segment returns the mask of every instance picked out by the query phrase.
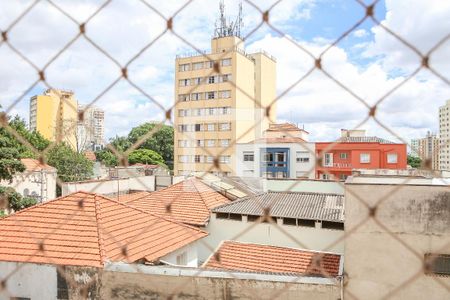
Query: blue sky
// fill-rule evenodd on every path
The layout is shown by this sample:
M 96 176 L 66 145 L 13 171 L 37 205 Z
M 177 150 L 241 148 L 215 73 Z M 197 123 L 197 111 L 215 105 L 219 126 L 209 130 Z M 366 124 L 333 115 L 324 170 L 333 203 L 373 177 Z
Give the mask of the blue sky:
M 371 105 L 412 72 L 420 62 L 417 56 L 370 20 L 366 21 L 337 45 L 331 48 L 323 58 L 324 69 Z M 277 122 L 287 121 L 302 124 L 311 132 L 311 140 L 332 140 L 338 136 L 341 128 L 354 128 L 367 114 L 366 108 L 356 99 L 316 70 L 313 74 L 279 100 Z M 317 55 L 344 32 L 364 16 L 364 9 L 354 0 L 307 0 L 299 1 L 283 0 L 271 12 L 270 21 L 296 42 Z M 428 130 L 438 131 L 437 110 L 450 96 L 449 86 L 427 71 L 423 71 L 381 103 L 378 116 L 382 122 L 405 140 L 425 135 Z M 137 1 L 114 0 L 86 26 L 88 36 L 123 64 L 164 29 L 166 21 Z M 76 42 L 48 68 L 46 73 L 49 84 L 55 87 L 74 90 L 80 103 L 90 102 L 112 81 L 120 74 L 120 69 L 82 37 Z M 378 2 L 375 10 L 376 18 L 424 52 L 450 32 L 450 6 L 447 2 L 432 0 L 426 2 L 417 0 L 388 0 Z M 77 26 L 48 4 L 41 2 L 9 34 L 11 43 L 40 67 L 77 33 Z M 129 67 L 129 77 L 141 88 L 167 109 L 173 105 L 175 55 L 194 50 L 168 32 Z M 122 81 L 95 103 L 106 111 L 106 137 L 126 134 L 131 128 L 146 121 L 159 121 L 164 119 L 164 113 L 126 82 Z M 245 42 L 249 52 L 262 48 L 277 57 L 277 94 L 281 93 L 306 72 L 313 63 L 304 53 L 265 25 Z M 218 10 L 218 1 L 195 0 L 174 19 L 174 30 L 201 49 L 208 50 Z M 0 103 L 6 108 L 37 78 L 37 74 L 3 43 L 0 47 Z M 71 13 L 81 22 L 101 4 L 100 0 L 86 1 L 58 0 L 57 4 Z M 0 13 L 0 29 L 4 30 L 30 1 L 3 1 L 4 8 Z M 449 62 L 450 42 L 448 41 L 431 56 L 435 69 L 448 78 L 450 74 Z M 250 31 L 261 19 L 260 13 L 244 1 L 244 33 Z M 28 100 L 30 96 L 41 93 L 44 88 L 40 83 L 9 112 L 28 118 Z M 146 1 L 157 8 L 166 16 L 173 14 L 180 6 L 180 1 Z M 368 130 L 369 134 L 395 139 L 391 134 L 370 120 L 361 127 Z M 226 9 L 232 17 L 237 11 L 237 0 L 226 0 Z M 256 2 L 265 11 L 274 1 L 264 0 Z

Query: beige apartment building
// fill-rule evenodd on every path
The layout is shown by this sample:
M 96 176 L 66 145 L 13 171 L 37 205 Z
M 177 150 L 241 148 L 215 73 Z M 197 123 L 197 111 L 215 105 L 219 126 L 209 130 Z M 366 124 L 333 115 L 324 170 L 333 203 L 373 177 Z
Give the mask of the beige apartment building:
M 174 114 L 175 131 L 174 142 L 174 175 L 186 175 L 193 172 L 210 172 L 223 175 L 235 175 L 237 161 L 235 143 L 246 143 L 261 137 L 263 131 L 269 127 L 269 123 L 276 121 L 276 105 L 271 105 L 276 95 L 276 62 L 273 57 L 263 52 L 249 54 L 245 52 L 243 40 L 236 34 L 220 34 L 211 40 L 211 52 L 205 55 L 198 54 L 176 57 L 175 88 L 176 104 Z
M 104 140 L 104 121 L 105 115 L 104 111 L 98 107 L 92 105 L 86 106 L 78 105 L 78 113 L 83 115 L 83 120 L 78 120 L 77 133 L 77 149 L 80 152 L 88 150 L 95 151 L 103 149 L 105 143 Z
M 55 89 L 48 89 L 41 95 L 33 96 L 30 100 L 30 130 L 35 130 L 42 134 L 47 139 L 53 142 L 65 142 L 73 148 L 76 149 L 76 135 L 78 114 L 77 111 L 78 104 L 73 92 Z
M 439 108 L 439 134 L 440 138 L 439 143 L 439 170 L 443 170 L 447 171 L 450 170 L 450 99 L 445 104 Z
M 411 140 L 411 146 L 412 154 L 418 156 L 424 163 L 425 168 L 433 170 L 439 170 L 439 155 L 440 139 L 434 134 L 428 132 L 425 138 L 415 139 Z

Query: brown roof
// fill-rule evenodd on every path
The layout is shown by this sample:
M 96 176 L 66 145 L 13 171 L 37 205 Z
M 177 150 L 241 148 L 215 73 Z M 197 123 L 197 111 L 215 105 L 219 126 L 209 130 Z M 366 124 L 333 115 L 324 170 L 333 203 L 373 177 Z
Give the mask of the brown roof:
M 308 132 L 300 128 L 294 124 L 290 123 L 282 123 L 278 124 L 269 124 L 269 128 L 265 131 L 301 131 Z
M 148 196 L 152 192 L 144 191 L 138 191 L 140 192 L 136 192 L 127 194 L 123 194 L 119 195 L 119 201 L 125 203 L 129 203 L 130 201 L 134 201 Z M 113 197 L 111 198 L 115 198 L 117 197 Z
M 134 262 L 141 259 L 152 262 L 174 251 L 207 235 L 207 233 L 197 228 L 182 224 L 138 209 L 103 196 L 84 192 L 77 192 L 64 197 L 58 198 L 23 210 L 0 220 L 0 261 L 27 262 L 66 265 L 102 267 L 106 261 L 119 261 Z
M 276 138 L 263 138 L 257 139 L 249 143 L 267 144 L 284 143 L 305 143 L 307 142 L 303 139 L 298 137 L 278 137 Z
M 92 151 L 86 151 L 85 150 L 84 155 L 87 159 L 92 161 L 96 161 L 96 156 L 94 152 Z
M 334 277 L 339 275 L 340 263 L 341 255 L 283 247 L 246 243 L 234 241 L 224 241 L 216 252 L 204 263 L 203 267 L 210 269 L 219 269 L 233 271 L 273 273 L 280 274 L 288 274 L 308 276 Z
M 56 170 L 55 168 L 46 164 L 44 164 L 39 161 L 35 159 L 28 158 L 24 158 L 20 161 L 25 165 L 26 169 L 26 172 L 31 172 L 36 171 L 47 170 L 51 171 Z
M 199 226 L 205 226 L 209 219 L 212 208 L 232 202 L 228 199 L 196 178 L 191 178 L 161 190 L 150 193 L 146 196 L 138 198 L 134 200 L 125 200 L 130 197 L 119 197 L 120 201 L 124 200 L 128 204 L 149 212 L 170 217 L 176 220 L 187 224 Z

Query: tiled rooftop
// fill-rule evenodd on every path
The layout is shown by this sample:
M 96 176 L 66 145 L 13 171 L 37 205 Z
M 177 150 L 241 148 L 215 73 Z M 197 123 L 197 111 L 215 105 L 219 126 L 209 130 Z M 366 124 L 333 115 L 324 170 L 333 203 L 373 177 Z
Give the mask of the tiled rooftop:
M 298 137 L 276 137 L 274 138 L 263 138 L 257 139 L 249 143 L 269 144 L 284 143 L 305 143 L 307 142 L 303 139 Z
M 337 140 L 337 142 L 344 143 L 372 143 L 391 144 L 395 144 L 394 142 L 381 138 L 374 136 L 360 136 L 362 137 L 355 136 L 352 136 L 348 137 L 342 137 Z
M 124 201 L 128 204 L 149 212 L 173 218 L 176 220 L 187 224 L 199 226 L 205 226 L 209 220 L 211 209 L 224 204 L 230 203 L 230 200 L 219 193 L 196 178 L 191 178 L 161 190 L 150 193 L 144 197 L 138 197 L 133 200 L 126 200 L 130 197 L 119 197 L 120 201 Z
M 344 196 L 337 194 L 316 193 L 308 192 L 267 192 L 257 195 L 247 197 L 213 209 L 214 213 L 227 213 L 258 216 L 264 216 L 264 210 L 270 207 L 270 216 L 275 217 L 304 219 L 330 221 L 340 223 L 344 221 Z
M 27 158 L 21 159 L 21 161 L 25 166 L 26 168 L 26 172 L 31 172 L 36 171 L 47 170 L 51 171 L 56 170 L 55 168 L 46 164 L 42 164 L 42 163 L 35 159 Z
M 209 269 L 218 269 L 232 271 L 284 274 L 306 276 L 333 277 L 339 276 L 341 255 L 328 253 L 303 250 L 292 248 L 265 245 L 245 243 L 233 241 L 224 241 L 216 252 L 204 263 L 203 267 Z
M 294 124 L 290 123 L 281 123 L 279 124 L 269 124 L 269 128 L 265 131 L 305 131 L 305 130 L 300 128 Z
M 23 210 L 0 220 L 0 261 L 28 262 L 64 265 L 102 267 L 106 261 L 122 261 L 131 263 L 143 259 L 150 262 L 156 262 L 160 258 L 207 235 L 207 233 L 199 229 L 152 214 L 108 198 L 91 193 L 78 192 L 64 197 L 58 198 Z

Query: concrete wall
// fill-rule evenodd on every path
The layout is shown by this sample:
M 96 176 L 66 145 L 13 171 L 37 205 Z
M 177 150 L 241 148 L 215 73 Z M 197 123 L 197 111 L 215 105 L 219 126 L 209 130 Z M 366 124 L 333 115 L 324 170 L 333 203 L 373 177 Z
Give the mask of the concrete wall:
M 344 231 L 340 230 L 316 228 L 288 225 L 264 223 L 247 222 L 245 215 L 242 221 L 227 219 L 217 219 L 213 212 L 209 223 L 205 229 L 210 234 L 199 242 L 199 258 L 201 262 L 205 261 L 223 240 L 235 240 L 245 242 L 266 244 L 280 246 L 314 250 L 321 251 L 321 250 L 343 254 L 344 248 L 343 241 L 337 243 L 330 248 L 328 247 L 344 235 Z
M 100 194 L 111 194 L 119 192 L 126 192 L 130 190 L 138 190 L 155 191 L 155 176 L 140 176 L 142 177 L 125 178 L 121 179 L 109 180 L 96 180 L 81 182 L 74 182 L 64 183 L 62 186 L 62 195 L 64 196 L 75 192 L 80 191 L 94 192 Z
M 339 182 L 334 181 L 314 180 L 305 180 L 301 179 L 297 180 L 281 179 L 270 179 L 265 181 L 267 190 L 272 191 L 281 191 L 308 192 L 329 193 L 340 194 L 344 194 L 344 184 Z
M 141 265 L 133 266 L 122 264 L 113 264 L 106 267 L 101 276 L 101 299 L 165 299 L 174 294 L 176 299 L 282 299 L 335 300 L 340 298 L 340 286 L 338 280 L 323 278 L 279 276 L 271 275 L 213 271 L 185 268 L 173 268 Z
M 15 175 L 12 182 L 6 181 L 5 180 L 0 182 L 0 186 L 9 186 L 15 189 L 19 193 L 24 196 L 29 196 L 36 197 L 40 203 L 42 201 L 47 201 L 56 198 L 56 179 L 57 175 L 56 171 L 42 171 L 44 172 L 37 171 L 29 172 L 25 171 L 25 172 Z
M 2 281 L 6 279 L 6 289 L 0 289 L 0 299 L 9 299 L 15 297 L 21 297 L 36 300 L 57 299 L 57 274 L 56 267 L 51 265 L 43 265 L 27 263 L 4 262 L 0 262 L 0 277 Z
M 348 276 L 345 290 L 346 294 L 361 299 L 381 299 L 388 295 L 393 299 L 449 299 L 450 277 L 428 275 L 424 273 L 424 257 L 425 253 L 442 254 L 450 254 L 450 192 L 447 186 L 433 186 L 366 184 L 346 184 L 346 231 L 351 232 L 345 240 L 345 262 L 344 269 Z M 368 208 L 357 197 L 361 198 L 370 207 L 377 207 L 374 213 L 376 221 L 371 217 Z M 381 205 L 376 204 L 382 199 Z
M 315 171 L 314 167 L 315 163 L 315 147 L 314 143 L 306 143 L 302 144 L 296 143 L 260 144 L 250 143 L 246 144 L 240 143 L 236 145 L 236 175 L 242 177 L 261 177 L 260 169 L 261 161 L 261 148 L 289 148 L 289 178 L 305 177 L 313 179 L 315 175 Z M 296 162 L 296 151 L 308 151 L 309 162 Z M 243 161 L 243 156 L 246 151 L 254 152 L 254 161 L 252 162 Z M 254 172 L 249 173 L 250 169 Z

